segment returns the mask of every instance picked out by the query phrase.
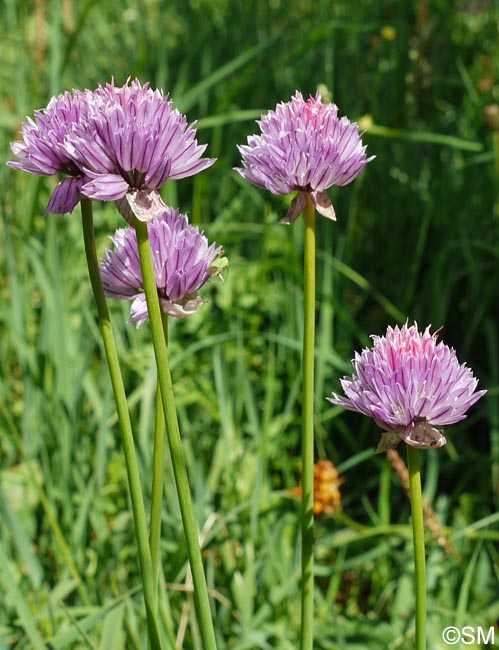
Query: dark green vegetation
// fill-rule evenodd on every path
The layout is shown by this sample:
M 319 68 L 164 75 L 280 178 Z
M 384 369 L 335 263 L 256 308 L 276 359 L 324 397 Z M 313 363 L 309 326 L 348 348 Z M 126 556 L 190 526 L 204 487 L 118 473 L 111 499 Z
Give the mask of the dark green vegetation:
M 324 398 L 337 388 L 355 350 L 368 343 L 368 336 L 407 318 L 444 328 L 443 335 L 490 391 L 463 423 L 448 428 L 448 447 L 422 455 L 425 497 L 438 514 L 447 549 L 428 531 L 429 647 L 438 650 L 445 625 L 491 625 L 499 618 L 499 516 L 494 513 L 499 501 L 499 145 L 485 123 L 484 108 L 499 101 L 498 9 L 493 1 L 308 2 L 203 0 L 126 2 L 1 0 L 0 124 L 3 162 L 22 120 L 62 90 L 137 76 L 170 93 L 178 107 L 199 123 L 199 138 L 220 161 L 206 173 L 165 188 L 164 198 L 183 210 L 225 249 L 231 265 L 226 283 L 208 288 L 213 303 L 171 329 L 171 357 L 182 432 L 185 444 L 221 649 L 296 649 L 299 629 L 299 503 L 285 491 L 299 483 L 302 220 L 289 229 L 277 224 L 288 203 L 244 182 L 231 168 L 239 163 L 236 146 L 255 130 L 254 118 L 300 89 L 306 97 L 322 83 L 342 113 L 362 123 L 369 152 L 378 157 L 352 185 L 331 193 L 339 220 L 334 225 L 318 217 L 317 457 L 332 459 L 343 473 L 343 513 L 317 520 L 316 648 L 340 650 L 411 648 L 413 618 L 412 563 L 408 500 L 387 458 L 373 455 L 379 432 L 371 421 L 332 407 Z M 72 215 L 42 217 L 54 179 L 40 179 L 1 166 L 0 173 L 0 649 L 145 649 L 143 612 L 124 468 L 108 375 L 104 364 L 84 258 L 79 209 Z M 148 330 L 126 325 L 126 305 L 111 305 L 136 432 L 145 492 L 149 491 L 155 374 Z M 186 625 L 184 648 L 200 648 L 189 592 L 179 514 L 168 465 L 163 534 L 163 567 L 175 629 Z M 112 206 L 95 206 L 100 252 L 115 228 L 123 225 Z

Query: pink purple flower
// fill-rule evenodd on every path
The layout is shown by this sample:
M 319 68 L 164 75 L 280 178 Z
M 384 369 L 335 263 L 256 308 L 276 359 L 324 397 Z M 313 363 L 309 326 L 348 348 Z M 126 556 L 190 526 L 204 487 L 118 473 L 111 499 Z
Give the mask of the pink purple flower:
M 337 105 L 329 103 L 323 104 L 319 93 L 304 102 L 301 92 L 297 91 L 289 102 L 279 104 L 274 111 L 270 111 L 258 121 L 262 134 L 248 137 L 247 144 L 238 147 L 242 157 L 243 168 L 236 168 L 240 175 L 260 187 L 267 189 L 277 195 L 285 195 L 297 189 L 299 191 L 282 223 L 293 223 L 304 209 L 308 194 L 319 213 L 334 220 L 335 213 L 326 190 L 334 185 L 342 186 L 351 182 L 374 156 L 367 158 L 356 123 L 352 123 L 345 117 L 339 118 Z
M 467 366 L 459 363 L 454 350 L 441 342 L 437 342 L 438 331 L 430 335 L 430 326 L 421 334 L 415 324 L 409 328 L 407 323 L 402 327 L 388 328 L 385 336 L 373 336 L 374 346 L 356 354 L 353 363 L 355 371 L 353 377 L 344 377 L 341 382 L 345 397 L 333 393 L 333 398 L 326 398 L 333 403 L 369 416 L 384 430 L 378 451 L 393 448 L 402 440 L 408 444 L 420 448 L 439 447 L 446 444 L 446 438 L 438 427 L 452 424 L 464 419 L 469 408 L 485 394 L 486 390 L 476 391 L 478 381 Z
M 215 159 L 200 159 L 207 145 L 197 145 L 195 129 L 161 92 L 135 80 L 118 87 L 111 83 L 92 91 L 65 93 L 51 100 L 46 109 L 35 112 L 35 120 L 30 119 L 22 126 L 22 140 L 11 143 L 12 150 L 17 160 L 7 163 L 12 167 L 40 175 L 67 174 L 52 196 L 46 211 L 60 213 L 71 212 L 82 196 L 92 199 L 117 202 L 118 208 L 130 220 L 132 214 L 144 221 L 164 211 L 165 207 L 157 191 L 167 179 L 176 180 L 195 174 L 212 165 Z
M 82 194 L 91 199 L 109 201 L 114 200 L 125 217 L 130 218 L 130 211 L 141 220 L 147 220 L 166 209 L 157 191 L 167 179 L 176 180 L 193 175 L 212 165 L 216 159 L 200 159 L 207 145 L 198 145 L 194 125 L 188 125 L 186 117 L 173 107 L 172 101 L 165 97 L 160 90 L 154 90 L 136 80 L 119 88 L 109 83 L 104 90 L 106 103 L 91 114 L 86 122 L 74 128 L 65 141 L 65 150 L 73 161 L 82 168 L 91 180 L 82 186 Z
M 80 91 L 74 89 L 73 93 L 66 92 L 51 99 L 46 108 L 36 111 L 33 119 L 29 118 L 23 123 L 21 131 L 22 140 L 11 142 L 11 148 L 17 160 L 6 162 L 10 167 L 38 175 L 47 176 L 62 173 L 68 176 L 55 188 L 45 213 L 64 213 L 72 211 L 80 199 L 82 185 L 92 179 L 85 177 L 82 165 L 78 165 L 64 147 L 66 138 L 76 124 L 86 124 L 89 114 L 102 99 L 102 92 Z
M 172 208 L 166 208 L 162 214 L 148 221 L 148 228 L 157 288 L 160 304 L 164 313 L 176 318 L 185 317 L 195 312 L 204 301 L 198 296 L 198 292 L 211 276 L 219 273 L 224 265 L 225 258 L 221 259 L 222 249 L 214 244 L 209 245 L 207 238 L 195 227 L 188 224 L 187 217 Z M 130 322 L 135 322 L 139 328 L 148 318 L 135 229 L 130 227 L 117 230 L 112 238 L 115 250 L 107 250 L 100 268 L 105 293 L 110 297 L 132 301 Z

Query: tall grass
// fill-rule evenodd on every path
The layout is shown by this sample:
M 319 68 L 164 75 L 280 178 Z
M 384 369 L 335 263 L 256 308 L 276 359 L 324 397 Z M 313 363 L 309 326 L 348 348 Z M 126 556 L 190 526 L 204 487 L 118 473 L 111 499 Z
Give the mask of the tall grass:
M 445 326 L 445 341 L 455 346 L 490 391 L 465 421 L 448 430 L 448 447 L 424 455 L 424 497 L 439 515 L 439 532 L 428 528 L 429 647 L 439 649 L 445 625 L 492 625 L 498 618 L 498 456 L 497 287 L 499 283 L 499 233 L 492 139 L 482 120 L 484 106 L 498 101 L 497 14 L 492 4 L 462 6 L 451 13 L 443 3 L 251 2 L 130 2 L 118 10 L 113 2 L 19 2 L 1 0 L 0 109 L 2 160 L 10 158 L 8 146 L 24 117 L 45 104 L 53 93 L 135 75 L 165 89 L 191 120 L 199 119 L 199 136 L 219 162 L 197 179 L 165 188 L 165 198 L 178 206 L 225 248 L 231 267 L 225 283 L 211 286 L 211 303 L 170 329 L 170 355 L 183 442 L 189 467 L 220 648 L 295 649 L 299 635 L 299 504 L 289 490 L 299 484 L 301 293 L 302 228 L 278 226 L 285 202 L 242 182 L 230 169 L 239 163 L 236 146 L 255 130 L 251 121 L 299 88 L 306 96 L 323 83 L 344 114 L 362 121 L 369 152 L 377 156 L 362 178 L 333 197 L 339 222 L 318 219 L 317 317 L 316 456 L 333 460 L 344 476 L 342 513 L 316 520 L 316 646 L 323 649 L 410 648 L 413 641 L 413 575 L 409 504 L 398 477 L 385 458 L 373 455 L 377 433 L 371 424 L 324 401 L 348 370 L 353 351 L 389 324 L 415 318 L 422 325 Z M 53 181 L 20 174 L 3 166 L 0 170 L 0 649 L 145 649 L 145 628 L 124 463 L 119 450 L 117 424 L 86 273 L 78 215 L 42 217 Z M 150 476 L 156 380 L 150 339 L 126 323 L 126 307 L 113 303 L 112 313 L 136 435 L 142 476 Z M 172 621 L 186 648 L 201 648 L 171 468 L 166 462 L 161 579 L 168 590 Z M 119 223 L 112 209 L 102 206 L 95 213 L 99 253 Z

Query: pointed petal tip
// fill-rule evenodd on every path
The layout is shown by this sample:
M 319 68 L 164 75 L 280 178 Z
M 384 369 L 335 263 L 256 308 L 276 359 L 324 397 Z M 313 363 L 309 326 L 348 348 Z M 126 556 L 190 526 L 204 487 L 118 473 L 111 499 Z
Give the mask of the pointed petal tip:
M 311 197 L 314 204 L 315 208 L 319 214 L 333 221 L 337 221 L 335 211 L 330 198 L 326 191 L 320 192 L 312 192 Z
M 74 178 L 64 178 L 57 186 L 53 192 L 43 216 L 50 214 L 61 214 L 72 213 L 74 209 L 80 200 L 81 196 L 80 191 L 82 180 Z

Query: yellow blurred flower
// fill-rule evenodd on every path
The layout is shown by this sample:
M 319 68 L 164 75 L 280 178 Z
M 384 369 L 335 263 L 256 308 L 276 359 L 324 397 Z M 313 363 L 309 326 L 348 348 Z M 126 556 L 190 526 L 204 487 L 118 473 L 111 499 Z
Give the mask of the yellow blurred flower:
M 381 36 L 384 40 L 388 41 L 392 41 L 395 40 L 396 36 L 396 31 L 394 27 L 390 25 L 385 25 L 381 30 Z

